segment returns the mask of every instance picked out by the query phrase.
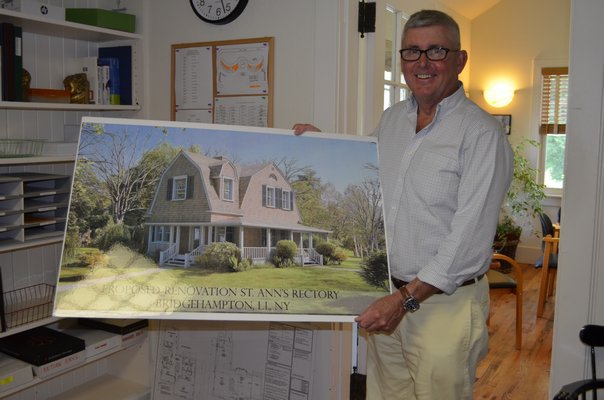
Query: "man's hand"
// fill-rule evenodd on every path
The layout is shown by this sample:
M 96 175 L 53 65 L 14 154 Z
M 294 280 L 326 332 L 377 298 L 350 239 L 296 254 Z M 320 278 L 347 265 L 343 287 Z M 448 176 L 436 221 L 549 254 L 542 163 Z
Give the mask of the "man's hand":
M 399 291 L 381 298 L 372 303 L 365 311 L 354 320 L 363 328 L 369 332 L 376 332 L 380 331 L 390 333 L 397 327 L 405 313 L 402 304 L 402 296 Z
M 305 124 L 297 123 L 293 126 L 292 130 L 293 129 L 295 135 L 300 135 L 307 131 L 314 132 L 321 132 L 321 130 L 313 125 L 311 124 Z

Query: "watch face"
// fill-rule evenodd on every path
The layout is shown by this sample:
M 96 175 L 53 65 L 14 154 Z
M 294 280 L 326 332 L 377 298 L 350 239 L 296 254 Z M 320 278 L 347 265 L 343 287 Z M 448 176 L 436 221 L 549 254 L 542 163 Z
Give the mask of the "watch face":
M 214 24 L 226 24 L 236 19 L 244 10 L 249 0 L 190 0 L 191 7 L 199 18 L 206 22 Z
M 407 298 L 406 298 L 403 305 L 405 310 L 412 313 L 420 309 L 420 305 L 418 300 L 411 296 Z

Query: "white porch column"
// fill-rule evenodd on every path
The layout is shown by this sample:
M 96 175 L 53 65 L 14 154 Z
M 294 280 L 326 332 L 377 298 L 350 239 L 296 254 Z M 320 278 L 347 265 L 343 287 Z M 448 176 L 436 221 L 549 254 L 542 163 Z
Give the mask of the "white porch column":
M 200 234 L 200 238 L 199 243 L 201 245 L 199 246 L 207 244 L 205 242 L 205 227 L 203 226 L 199 226 Z
M 270 228 L 268 228 L 266 229 L 267 235 L 267 244 L 266 244 L 268 252 L 266 253 L 269 254 L 270 254 L 271 243 L 272 241 L 271 236 L 271 232 Z
M 314 248 L 313 245 L 313 237 L 312 233 L 308 233 L 309 241 L 309 247 L 310 249 Z
M 212 243 L 213 232 L 213 228 L 212 226 L 208 226 L 208 241 L 207 245 L 208 244 Z
M 148 239 L 148 247 L 147 251 L 151 250 L 150 249 L 153 237 L 153 231 L 155 228 L 155 226 L 149 226 Z
M 241 226 L 239 228 L 239 246 L 242 257 L 244 257 L 244 228 L 245 227 Z

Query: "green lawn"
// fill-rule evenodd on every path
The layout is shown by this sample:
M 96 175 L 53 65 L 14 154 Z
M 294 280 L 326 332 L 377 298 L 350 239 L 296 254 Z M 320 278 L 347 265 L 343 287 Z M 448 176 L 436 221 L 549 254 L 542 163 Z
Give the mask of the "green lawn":
M 75 263 L 61 266 L 60 288 L 57 298 L 58 309 L 111 311 L 120 310 L 126 313 L 145 311 L 152 312 L 201 312 L 210 310 L 214 312 L 271 312 L 335 314 L 357 314 L 370 302 L 385 294 L 383 290 L 367 284 L 358 273 L 358 259 L 351 258 L 337 268 L 309 266 L 305 267 L 277 268 L 265 266 L 241 272 L 211 272 L 198 267 L 188 268 L 160 268 L 151 260 L 122 246 L 107 253 L 103 265 L 85 266 Z

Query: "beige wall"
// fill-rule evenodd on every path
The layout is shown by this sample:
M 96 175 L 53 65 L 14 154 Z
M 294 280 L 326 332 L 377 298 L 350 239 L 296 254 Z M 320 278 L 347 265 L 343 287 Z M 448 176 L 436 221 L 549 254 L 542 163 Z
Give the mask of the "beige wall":
M 541 137 L 537 134 L 539 98 L 534 92 L 534 84 L 539 85 L 540 75 L 534 76 L 535 65 L 560 66 L 561 62 L 568 66 L 569 50 L 570 0 L 503 0 L 471 22 L 471 51 L 469 57 L 471 66 L 469 92 L 472 100 L 493 114 L 512 114 L 512 125 L 510 143 L 515 144 L 525 137 L 539 141 Z M 510 105 L 500 108 L 495 108 L 487 104 L 483 97 L 483 92 L 490 82 L 499 79 L 509 79 L 515 84 L 515 96 Z M 534 262 L 541 253 L 540 239 L 524 231 L 517 257 L 521 262 Z M 555 220 L 560 202 L 560 198 L 548 198 L 544 203 L 544 211 Z M 539 149 L 533 148 L 527 151 L 529 160 L 537 167 L 539 162 Z
M 491 113 L 512 114 L 512 132 L 510 139 L 514 144 L 522 136 L 536 137 L 536 132 L 532 132 L 531 125 L 532 109 L 533 65 L 534 60 L 568 60 L 569 44 L 570 0 L 503 0 L 492 8 L 472 21 L 471 49 L 470 60 L 471 65 L 470 84 L 470 95 L 472 99 Z M 496 78 L 509 78 L 515 83 L 516 90 L 514 99 L 510 105 L 499 109 L 489 106 L 484 100 L 482 93 L 489 83 Z

